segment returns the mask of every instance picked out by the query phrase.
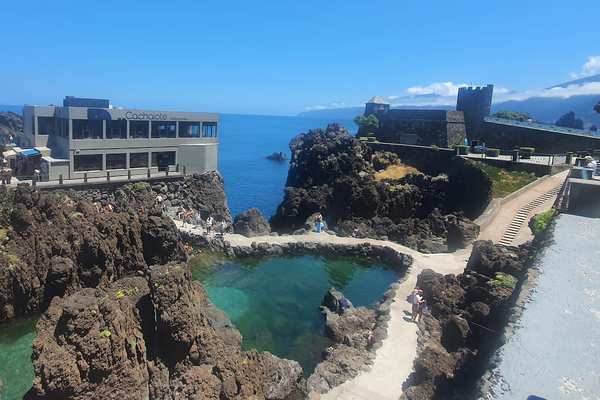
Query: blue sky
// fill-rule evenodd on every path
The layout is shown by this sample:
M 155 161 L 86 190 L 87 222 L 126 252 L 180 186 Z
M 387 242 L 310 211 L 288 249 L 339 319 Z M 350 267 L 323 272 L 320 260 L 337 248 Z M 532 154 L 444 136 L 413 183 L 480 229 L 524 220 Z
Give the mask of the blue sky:
M 465 83 L 494 83 L 507 91 L 527 92 L 571 79 L 571 74 L 583 75 L 600 72 L 600 51 L 599 28 L 600 0 L 570 2 L 546 0 L 460 1 L 312 1 L 147 1 L 44 1 L 3 1 L 0 29 L 5 51 L 0 62 L 0 104 L 46 104 L 60 102 L 64 95 L 110 98 L 114 105 L 143 108 L 265 114 L 295 114 L 311 108 L 361 104 L 374 94 L 393 97 L 434 92 Z M 586 61 L 591 68 L 582 69 Z

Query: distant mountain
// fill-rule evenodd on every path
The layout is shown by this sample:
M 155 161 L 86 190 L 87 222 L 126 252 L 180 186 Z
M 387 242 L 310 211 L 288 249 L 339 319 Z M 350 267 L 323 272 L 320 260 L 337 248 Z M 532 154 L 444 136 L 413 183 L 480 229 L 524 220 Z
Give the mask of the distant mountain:
M 362 115 L 364 111 L 364 107 L 349 107 L 345 108 L 328 109 L 308 111 L 300 113 L 297 116 L 308 118 L 333 119 L 352 119 L 358 115 Z M 456 108 L 451 105 L 443 105 L 439 106 L 431 105 L 422 105 L 418 106 L 410 105 L 404 106 L 395 106 L 391 108 L 423 110 L 432 109 L 452 110 Z
M 492 112 L 507 110 L 529 114 L 534 119 L 541 122 L 554 123 L 563 115 L 569 111 L 573 111 L 580 118 L 584 121 L 586 129 L 593 124 L 600 126 L 600 115 L 593 110 L 594 105 L 600 100 L 600 95 L 581 95 L 567 98 L 549 97 L 534 97 L 520 101 L 513 100 L 499 103 L 492 104 Z

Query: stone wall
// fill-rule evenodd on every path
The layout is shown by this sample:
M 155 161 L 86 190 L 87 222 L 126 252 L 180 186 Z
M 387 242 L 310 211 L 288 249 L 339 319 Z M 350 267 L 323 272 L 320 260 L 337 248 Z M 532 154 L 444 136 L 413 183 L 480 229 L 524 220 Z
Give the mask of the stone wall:
M 440 110 L 413 110 L 393 109 L 379 117 L 380 125 L 376 135 L 379 141 L 412 144 L 426 146 L 434 145 L 445 148 L 450 147 L 455 144 L 462 144 L 466 135 L 463 112 Z

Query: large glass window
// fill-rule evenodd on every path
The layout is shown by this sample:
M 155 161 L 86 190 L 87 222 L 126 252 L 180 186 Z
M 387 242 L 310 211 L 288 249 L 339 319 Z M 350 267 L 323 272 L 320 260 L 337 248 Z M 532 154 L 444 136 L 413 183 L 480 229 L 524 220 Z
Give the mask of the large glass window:
M 179 122 L 179 137 L 194 138 L 200 137 L 201 127 L 201 122 Z
M 217 123 L 215 122 L 203 122 L 202 127 L 202 136 L 205 137 L 216 137 L 217 135 Z
M 38 117 L 38 125 L 37 134 L 40 135 L 53 135 L 55 131 L 55 118 L 53 117 Z
M 116 154 L 106 154 L 106 169 L 108 170 L 121 169 L 126 169 L 126 153 L 118 153 Z
M 148 121 L 130 121 L 130 137 L 136 139 L 145 138 L 145 139 L 149 138 L 149 125 Z
M 103 135 L 103 127 L 102 120 L 83 120 L 73 119 L 73 139 L 102 139 Z
M 118 119 L 116 120 L 106 120 L 106 139 L 127 139 L 127 120 L 123 119 Z
M 151 138 L 176 138 L 176 122 L 172 121 L 151 121 Z
M 169 152 L 152 152 L 152 167 L 158 167 L 161 171 L 166 169 L 171 165 L 175 165 L 176 151 L 171 151 Z
M 130 168 L 147 168 L 148 166 L 148 155 L 147 151 L 142 153 L 130 153 Z
M 74 170 L 77 172 L 88 171 L 103 170 L 102 161 L 102 154 L 88 154 L 84 155 L 74 155 Z

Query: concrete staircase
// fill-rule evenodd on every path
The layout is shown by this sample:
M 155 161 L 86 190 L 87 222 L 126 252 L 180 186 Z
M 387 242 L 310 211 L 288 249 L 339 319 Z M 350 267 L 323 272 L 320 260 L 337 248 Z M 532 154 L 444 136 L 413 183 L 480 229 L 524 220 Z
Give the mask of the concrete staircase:
M 510 223 L 499 242 L 499 244 L 506 245 L 511 245 L 513 241 L 519 233 L 523 226 L 527 224 L 531 216 L 532 211 L 547 201 L 557 196 L 561 189 L 563 184 L 561 184 L 542 194 L 532 201 L 528 203 L 519 209 Z

